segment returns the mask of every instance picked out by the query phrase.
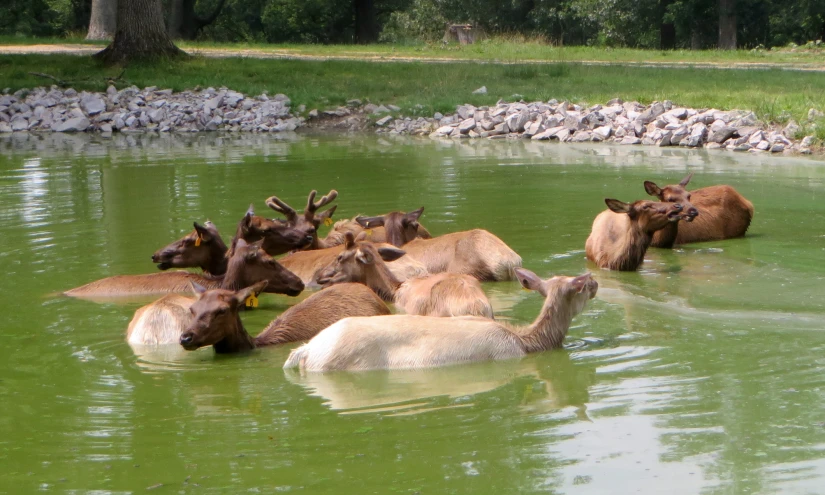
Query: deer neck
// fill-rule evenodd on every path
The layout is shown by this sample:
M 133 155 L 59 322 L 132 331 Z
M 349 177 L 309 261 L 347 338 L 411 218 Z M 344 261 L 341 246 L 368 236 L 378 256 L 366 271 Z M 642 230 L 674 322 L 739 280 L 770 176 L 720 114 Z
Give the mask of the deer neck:
M 209 254 L 207 262 L 203 263 L 200 267 L 204 272 L 213 275 L 223 275 L 227 272 L 228 261 L 226 257 L 227 248 L 223 241 L 219 241 L 209 246 Z
M 390 302 L 394 301 L 396 293 L 401 283 L 389 269 L 384 261 L 380 260 L 365 268 L 365 284 L 371 289 L 380 297 L 385 301 Z
M 255 342 L 245 329 L 238 315 L 236 315 L 235 321 L 227 329 L 226 336 L 220 341 L 213 345 L 215 352 L 219 354 L 223 354 L 247 351 L 254 349 L 256 346 Z
M 617 259 L 611 268 L 626 271 L 633 271 L 642 263 L 645 254 L 652 241 L 652 236 L 653 232 L 649 232 L 641 225 L 638 222 L 630 220 L 630 229 L 627 230 L 622 243 L 616 251 L 620 253 Z
M 212 276 L 211 274 L 207 274 L 201 275 L 192 273 L 188 273 L 186 278 L 194 282 L 207 289 L 217 289 L 222 288 L 222 284 L 225 277 L 221 275 L 222 276 Z M 188 289 L 188 284 L 186 288 Z
M 567 301 L 564 295 L 557 288 L 556 291 L 548 295 L 540 313 L 533 323 L 525 327 L 512 329 L 522 342 L 525 352 L 529 353 L 562 347 L 563 342 L 573 318 L 583 308 L 576 308 L 574 303 Z
M 670 222 L 665 227 L 655 232 L 657 247 L 671 247 L 674 245 L 678 232 L 678 222 Z

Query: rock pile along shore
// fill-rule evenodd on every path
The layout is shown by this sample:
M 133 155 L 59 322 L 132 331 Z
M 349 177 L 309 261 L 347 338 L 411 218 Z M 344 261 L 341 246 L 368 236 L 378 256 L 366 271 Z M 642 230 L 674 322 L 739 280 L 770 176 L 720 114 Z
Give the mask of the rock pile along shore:
M 308 113 L 309 120 L 291 112 L 289 98 L 282 94 L 251 97 L 225 88 L 177 92 L 167 89 L 129 87 L 118 91 L 113 85 L 104 93 L 77 92 L 73 89 L 62 90 L 54 86 L 0 95 L 0 133 L 31 131 L 77 132 L 198 132 L 203 131 L 280 132 L 315 126 L 356 130 L 369 127 L 374 117 L 376 133 L 425 135 L 435 138 L 465 138 L 555 140 L 563 142 L 609 142 L 627 145 L 641 145 L 723 148 L 735 151 L 811 153 L 812 135 L 797 141 L 801 127 L 792 121 L 783 128 L 768 128 L 750 111 L 684 108 L 666 100 L 648 105 L 614 99 L 605 104 L 586 107 L 568 102 L 499 102 L 494 106 L 458 105 L 454 114 L 443 115 L 437 112 L 433 117 L 395 117 L 384 114 L 401 112 L 401 108 L 391 105 L 362 104 L 359 100 L 351 100 L 346 107 Z M 822 112 L 810 109 L 809 120 L 822 117 Z M 301 105 L 297 113 L 306 111 Z

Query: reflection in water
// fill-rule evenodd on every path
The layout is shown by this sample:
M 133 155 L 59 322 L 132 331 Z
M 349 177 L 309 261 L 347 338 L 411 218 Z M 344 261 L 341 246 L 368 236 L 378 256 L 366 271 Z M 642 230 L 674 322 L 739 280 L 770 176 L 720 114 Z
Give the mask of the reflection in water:
M 311 395 L 323 398 L 329 408 L 349 413 L 430 411 L 441 407 L 468 406 L 472 404 L 473 396 L 491 391 L 523 377 L 532 378 L 531 383 L 524 389 L 523 406 L 528 406 L 534 412 L 546 412 L 572 405 L 578 411 L 577 416 L 585 418 L 584 409 L 589 381 L 577 375 L 586 371 L 574 368 L 566 352 L 553 352 L 539 358 L 531 358 L 421 370 L 404 370 L 357 372 L 303 373 L 292 369 L 284 371 L 287 379 L 306 388 Z M 445 403 L 440 398 L 452 399 Z
M 159 484 L 174 491 L 357 493 L 610 493 L 614 492 L 723 493 L 817 492 L 824 479 L 825 339 L 821 323 L 825 310 L 824 213 L 820 198 L 825 170 L 817 160 L 670 149 L 502 141 L 435 141 L 393 137 L 284 135 L 116 135 L 111 137 L 55 134 L 0 135 L 0 255 L 5 271 L 0 297 L 5 354 L 0 363 L 0 455 L 6 484 L 22 494 L 40 489 L 73 493 L 134 493 Z M 665 183 L 682 177 L 692 170 L 697 186 L 731 182 L 757 206 L 750 235 L 743 239 L 650 252 L 638 274 L 593 270 L 602 288 L 588 310 L 575 321 L 564 351 L 546 352 L 519 360 L 423 371 L 290 375 L 280 369 L 291 347 L 267 349 L 230 357 L 215 356 L 211 349 L 185 353 L 179 346 L 130 349 L 122 334 L 139 303 L 95 304 L 51 295 L 111 274 L 155 272 L 150 253 L 191 229 L 192 221 L 211 219 L 228 235 L 251 201 L 264 212 L 263 199 L 273 194 L 301 204 L 309 190 L 340 190 L 338 218 L 426 206 L 423 221 L 435 234 L 483 226 L 509 243 L 540 276 L 581 273 L 588 269 L 582 250 L 594 216 L 604 208 L 603 198 L 641 199 L 643 179 Z M 527 324 L 543 303 L 511 283 L 484 283 L 499 319 Z M 253 335 L 296 299 L 267 295 L 258 311 L 241 316 Z

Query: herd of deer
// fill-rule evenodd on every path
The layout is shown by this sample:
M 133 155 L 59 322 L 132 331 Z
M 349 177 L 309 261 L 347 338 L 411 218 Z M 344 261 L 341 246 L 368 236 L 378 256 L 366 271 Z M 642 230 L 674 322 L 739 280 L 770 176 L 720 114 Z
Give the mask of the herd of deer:
M 422 368 L 477 361 L 510 358 L 561 346 L 572 320 L 595 295 L 599 286 L 590 273 L 574 277 L 558 276 L 544 280 L 521 266 L 521 257 L 491 232 L 478 229 L 434 237 L 418 222 L 424 207 L 408 213 L 397 212 L 337 222 L 325 239 L 317 236 L 322 223 L 329 225 L 336 206 L 318 212 L 339 194 L 334 190 L 316 202 L 316 191 L 311 191 L 303 215 L 273 195 L 265 204 L 285 216 L 285 222 L 255 215 L 252 207 L 244 214 L 228 249 L 213 223 L 194 224 L 195 230 L 151 256 L 161 273 L 110 277 L 67 291 L 65 295 L 88 298 L 167 293 L 164 297 L 137 310 L 127 330 L 127 341 L 134 345 L 178 344 L 189 351 L 211 345 L 217 353 L 239 352 L 262 346 L 309 340 L 292 351 L 284 367 L 298 367 L 307 371 Z M 636 271 L 650 246 L 669 248 L 681 244 L 744 236 L 753 215 L 753 205 L 730 186 L 719 185 L 687 192 L 690 174 L 678 184 L 660 188 L 648 180 L 643 187 L 659 201 L 638 200 L 630 204 L 606 198 L 607 209 L 596 217 L 586 244 L 586 257 L 600 268 Z M 495 320 L 492 307 L 479 282 L 515 279 L 526 289 L 537 291 L 546 299 L 538 317 L 528 326 L 514 326 Z M 239 309 L 257 306 L 257 297 L 262 291 L 297 296 L 307 287 L 323 288 L 277 317 L 254 339 L 247 333 L 239 316 Z M 391 315 L 386 302 L 391 302 L 406 314 Z M 202 268 L 203 275 L 167 268 Z M 194 299 L 177 293 L 194 291 Z

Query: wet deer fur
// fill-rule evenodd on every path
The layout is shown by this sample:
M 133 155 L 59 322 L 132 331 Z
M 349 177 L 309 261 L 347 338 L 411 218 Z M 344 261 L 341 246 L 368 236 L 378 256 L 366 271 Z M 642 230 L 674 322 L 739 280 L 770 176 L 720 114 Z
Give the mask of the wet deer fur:
M 372 225 L 380 224 L 385 227 L 387 239 L 391 242 L 404 242 L 399 247 L 403 247 L 409 256 L 422 262 L 430 274 L 446 272 L 469 275 L 481 281 L 490 281 L 511 280 L 513 276 L 513 269 L 522 265 L 521 257 L 500 239 L 486 230 L 478 229 L 447 234 L 430 238 L 425 238 L 412 236 L 411 223 L 416 223 L 422 209 L 409 213 L 395 212 L 379 217 L 360 217 L 358 223 Z
M 347 232 L 345 247 L 333 263 L 320 272 L 318 282 L 323 286 L 348 282 L 354 282 L 366 285 L 386 301 L 393 302 L 407 314 L 444 317 L 470 315 L 493 318 L 492 307 L 478 280 L 467 275 L 448 273 L 432 274 L 400 281 L 389 269 L 386 262 L 400 259 L 406 252 L 395 247 L 377 246 L 370 242 L 362 241 L 356 242 L 352 234 Z
M 318 213 L 319 209 L 329 204 L 337 198 L 338 192 L 333 189 L 319 200 L 315 201 L 317 191 L 313 190 L 309 193 L 306 206 L 303 214 L 299 214 L 295 209 L 276 196 L 272 196 L 267 199 L 266 203 L 269 207 L 285 216 L 288 224 L 306 235 L 312 236 L 312 240 L 304 249 L 312 250 L 330 247 L 335 244 L 328 244 L 323 240 L 318 238 L 317 230 L 324 221 L 331 218 L 338 205 L 334 205 L 326 211 Z
M 224 256 L 228 259 L 232 257 L 237 242 L 241 239 L 248 243 L 263 240 L 263 248 L 268 254 L 275 256 L 289 252 L 293 250 L 305 248 L 313 242 L 314 236 L 288 222 L 268 219 L 254 214 L 254 208 L 251 204 L 246 213 L 239 222 L 229 248 Z
M 298 276 L 307 287 L 316 287 L 320 285 L 317 281 L 321 271 L 335 261 L 337 257 L 345 248 L 344 243 L 329 248 L 294 252 L 280 259 L 281 264 Z M 405 256 L 388 264 L 388 267 L 397 278 L 402 281 L 415 277 L 427 274 L 426 267 L 419 261 L 409 256 Z M 388 244 L 379 244 L 384 247 L 393 247 Z M 363 233 L 357 238 L 361 239 L 366 235 Z
M 447 318 L 407 315 L 395 315 L 364 318 L 346 318 L 325 329 L 307 343 L 292 351 L 284 366 L 308 371 L 427 368 L 478 361 L 517 358 L 530 353 L 561 347 L 573 318 L 583 310 L 588 300 L 595 296 L 599 286 L 589 273 L 578 277 L 557 276 L 543 281 L 531 271 L 521 268 L 515 268 L 516 277 L 525 288 L 537 291 L 546 298 L 540 313 L 531 325 L 515 326 L 484 318 L 468 316 Z
M 189 282 L 194 282 L 208 288 L 218 288 L 235 289 L 249 285 L 260 280 L 268 280 L 266 292 L 287 294 L 293 296 L 297 295 L 304 289 L 304 285 L 298 277 L 285 268 L 262 249 L 263 240 L 251 244 L 239 239 L 235 253 L 228 263 L 226 274 L 220 277 L 210 277 L 182 271 L 169 271 L 140 275 L 121 275 L 101 279 L 65 292 L 66 296 L 91 298 L 98 297 L 117 297 L 121 296 L 189 292 Z
M 255 286 L 236 292 L 221 290 L 205 290 L 195 287 L 199 299 L 191 305 L 191 315 L 188 326 L 179 335 L 179 342 L 187 351 L 210 345 L 219 353 L 238 352 L 260 347 L 307 340 L 315 336 L 318 332 L 345 317 L 386 315 L 391 314 L 386 304 L 366 287 L 359 284 L 341 284 L 320 291 L 287 310 L 268 325 L 260 334 L 253 338 L 249 336 L 238 316 L 238 310 L 248 295 L 249 289 L 258 290 Z
M 591 232 L 586 242 L 586 258 L 602 268 L 624 271 L 634 271 L 640 266 L 651 243 L 654 232 L 681 218 L 682 206 L 676 203 L 666 203 L 641 200 L 628 204 L 615 199 L 604 199 L 609 209 L 602 212 L 594 219 Z
M 152 256 L 152 260 L 160 270 L 166 270 L 172 268 L 186 268 L 195 267 L 200 268 L 208 275 L 225 275 L 228 260 L 225 256 L 228 248 L 222 239 L 216 226 L 208 220 L 203 226 L 194 221 L 194 230 L 181 238 L 158 250 Z
M 732 187 L 727 185 L 718 185 L 687 191 L 686 187 L 694 174 L 689 174 L 676 185 L 669 185 L 661 188 L 651 181 L 645 181 L 644 186 L 647 193 L 656 197 L 661 201 L 685 204 L 689 202 L 696 208 L 698 215 L 692 222 L 674 224 L 654 234 L 651 246 L 656 247 L 669 248 L 677 245 L 741 237 L 746 234 L 754 214 L 754 205 Z

